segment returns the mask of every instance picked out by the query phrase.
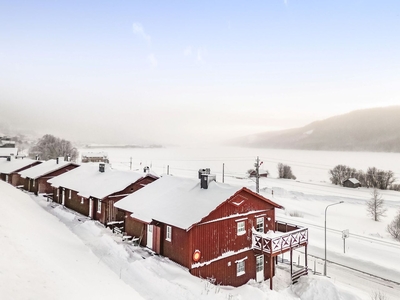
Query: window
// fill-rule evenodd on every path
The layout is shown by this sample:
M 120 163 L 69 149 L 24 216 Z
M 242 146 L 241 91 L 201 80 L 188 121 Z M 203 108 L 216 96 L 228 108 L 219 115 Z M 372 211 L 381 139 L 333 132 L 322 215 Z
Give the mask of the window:
M 166 229 L 166 239 L 167 241 L 171 241 L 172 237 L 172 230 L 171 226 L 168 226 L 167 224 Z
M 263 255 L 261 255 L 256 257 L 256 272 L 260 272 L 264 270 L 264 259 Z
M 244 260 L 242 261 L 237 262 L 237 276 L 241 276 L 241 275 L 245 274 L 245 262 Z
M 263 234 L 264 230 L 264 218 L 262 217 L 258 218 L 256 220 L 256 231 L 258 232 L 262 232 Z
M 84 199 L 85 198 L 81 197 L 81 204 L 84 204 Z
M 59 192 L 60 192 L 58 188 L 57 190 L 57 198 L 59 198 Z
M 69 189 L 69 199 L 71 199 L 72 193 L 71 189 L 70 191 Z
M 32 186 L 35 187 L 35 181 L 36 180 L 32 179 L 32 183 L 33 181 Z
M 101 208 L 102 204 L 100 200 L 98 200 L 98 204 L 97 211 L 99 213 L 101 213 Z
M 246 233 L 245 222 L 246 221 L 239 221 L 241 222 L 237 222 L 237 235 L 244 235 Z

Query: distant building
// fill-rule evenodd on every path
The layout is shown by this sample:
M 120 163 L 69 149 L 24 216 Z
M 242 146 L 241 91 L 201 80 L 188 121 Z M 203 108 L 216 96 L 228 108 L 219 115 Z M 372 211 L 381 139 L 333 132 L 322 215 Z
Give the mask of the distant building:
M 343 185 L 344 187 L 355 188 L 361 187 L 361 185 L 359 181 L 357 179 L 353 178 L 350 178 L 343 181 Z
M 98 162 L 109 163 L 108 154 L 105 152 L 85 152 L 87 153 L 82 153 L 81 162 L 83 163 Z
M 4 136 L 2 137 L 0 137 L 0 148 L 15 148 L 16 144 L 15 141 L 11 140 L 11 138 Z
M 269 173 L 267 170 L 264 170 L 260 169 L 259 172 L 259 177 L 268 177 Z M 248 175 L 249 173 L 249 177 L 256 177 L 256 170 L 249 170 Z
M 0 158 L 7 158 L 11 156 L 16 157 L 17 157 L 18 153 L 18 149 L 16 148 L 11 148 L 7 147 L 1 148 L 0 146 Z

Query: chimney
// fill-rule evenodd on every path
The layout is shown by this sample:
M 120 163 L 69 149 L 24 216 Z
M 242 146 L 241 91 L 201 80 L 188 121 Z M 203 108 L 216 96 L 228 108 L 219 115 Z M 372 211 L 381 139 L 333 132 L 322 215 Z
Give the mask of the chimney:
M 201 179 L 203 174 L 210 174 L 210 168 L 205 168 L 207 169 L 199 169 L 198 174 L 198 178 Z
M 105 171 L 105 164 L 104 163 L 100 163 L 99 166 L 99 172 L 104 173 Z
M 216 181 L 216 175 L 211 175 L 210 173 L 210 169 L 208 168 L 204 169 L 199 169 L 199 171 L 200 187 L 203 189 L 208 189 L 209 183 L 212 181 Z
M 59 164 L 59 158 L 57 156 L 56 160 L 56 164 Z
M 37 160 L 39 160 L 39 155 L 36 155 L 35 158 Z
M 7 161 L 11 161 L 11 156 L 7 156 Z

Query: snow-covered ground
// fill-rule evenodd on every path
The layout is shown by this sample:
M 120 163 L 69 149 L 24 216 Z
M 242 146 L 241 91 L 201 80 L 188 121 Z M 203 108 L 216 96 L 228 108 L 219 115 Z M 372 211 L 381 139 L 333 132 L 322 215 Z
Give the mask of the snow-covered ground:
M 81 216 L 43 198 L 20 191 L 4 182 L 0 182 L 0 209 L 2 213 L 0 220 L 0 240 L 2 247 L 0 258 L 0 299 L 107 299 L 127 296 L 136 299 L 299 299 L 307 300 L 314 299 L 334 300 L 371 299 L 372 293 L 380 291 L 389 299 L 400 299 L 400 284 L 387 281 L 334 264 L 328 263 L 328 278 L 318 275 L 311 275 L 301 278 L 299 283 L 291 286 L 287 265 L 279 262 L 274 283 L 275 291 L 269 291 L 269 281 L 260 284 L 253 282 L 238 288 L 211 285 L 207 280 L 191 276 L 186 269 L 160 256 L 155 256 L 147 250 L 121 241 L 121 237 L 116 235 L 98 223 Z M 324 238 L 323 234 L 324 208 L 329 204 L 342 200 L 346 202 L 328 209 L 328 259 L 396 282 L 400 281 L 399 265 L 400 243 L 393 241 L 384 229 L 400 205 L 400 193 L 383 192 L 388 208 L 387 216 L 380 222 L 374 222 L 366 215 L 365 202 L 369 197 L 369 191 L 365 189 L 350 190 L 325 184 L 313 184 L 284 180 L 264 178 L 261 182 L 261 193 L 287 208 L 276 213 L 278 219 L 310 227 L 309 267 L 319 273 L 323 273 L 323 261 L 314 257 L 323 257 Z M 346 241 L 346 251 L 344 255 L 341 230 L 350 229 L 350 236 Z M 254 186 L 254 181 L 232 180 L 232 184 Z M 290 217 L 295 211 L 303 217 Z

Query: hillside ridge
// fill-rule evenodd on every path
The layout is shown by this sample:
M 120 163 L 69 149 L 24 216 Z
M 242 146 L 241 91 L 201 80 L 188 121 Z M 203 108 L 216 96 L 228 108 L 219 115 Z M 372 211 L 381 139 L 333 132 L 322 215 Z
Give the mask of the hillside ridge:
M 391 106 L 387 107 L 373 108 L 353 111 L 348 113 L 331 117 L 323 120 L 315 121 L 303 127 L 277 131 L 271 131 L 239 138 L 229 142 L 229 145 L 252 147 L 312 150 L 347 151 L 399 152 L 400 152 L 400 106 Z

